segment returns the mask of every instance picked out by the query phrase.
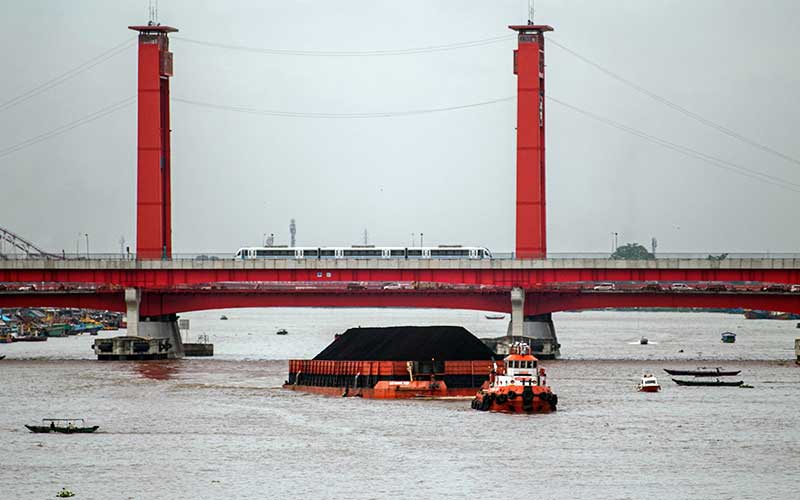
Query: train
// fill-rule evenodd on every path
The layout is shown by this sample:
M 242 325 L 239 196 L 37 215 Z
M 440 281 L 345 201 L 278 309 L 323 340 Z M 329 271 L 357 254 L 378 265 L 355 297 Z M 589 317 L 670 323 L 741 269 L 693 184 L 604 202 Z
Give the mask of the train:
M 469 247 L 452 245 L 434 247 L 386 247 L 364 246 L 340 247 L 290 247 L 282 246 L 240 248 L 235 254 L 235 259 L 249 260 L 254 259 L 475 259 L 491 259 L 493 254 L 485 247 Z

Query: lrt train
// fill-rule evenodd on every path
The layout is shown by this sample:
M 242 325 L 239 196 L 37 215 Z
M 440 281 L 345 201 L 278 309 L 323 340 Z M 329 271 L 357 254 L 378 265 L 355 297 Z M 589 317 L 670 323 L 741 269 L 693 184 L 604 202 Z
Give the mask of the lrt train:
M 343 247 L 274 247 L 255 247 L 241 248 L 235 253 L 235 258 L 248 260 L 253 259 L 492 259 L 492 254 L 487 248 L 479 247 L 449 246 L 427 247 L 385 247 L 365 246 Z

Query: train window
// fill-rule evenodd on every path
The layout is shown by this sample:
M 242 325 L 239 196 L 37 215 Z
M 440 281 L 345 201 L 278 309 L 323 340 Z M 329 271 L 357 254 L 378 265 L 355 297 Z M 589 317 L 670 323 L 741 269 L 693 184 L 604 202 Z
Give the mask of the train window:
M 320 250 L 320 256 L 325 257 L 332 257 L 335 255 L 335 251 L 333 250 Z
M 405 255 L 405 251 L 403 250 L 391 250 L 391 254 L 389 254 L 393 257 L 402 257 Z
M 317 250 L 304 250 L 303 253 L 305 257 L 316 257 L 318 252 Z
M 415 250 L 409 249 L 408 252 L 408 256 L 411 257 L 418 257 L 422 255 L 422 250 Z

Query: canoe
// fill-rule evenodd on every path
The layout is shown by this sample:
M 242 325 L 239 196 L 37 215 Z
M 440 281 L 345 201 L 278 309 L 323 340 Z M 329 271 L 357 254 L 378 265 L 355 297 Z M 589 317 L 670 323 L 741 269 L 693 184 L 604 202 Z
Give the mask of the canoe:
M 83 419 L 43 419 L 42 425 L 25 425 L 31 432 L 38 433 L 63 433 L 67 434 L 78 433 L 94 433 L 100 426 L 85 426 Z
M 719 368 L 714 369 L 683 370 L 678 370 L 664 369 L 664 371 L 671 375 L 684 376 L 707 377 L 732 376 L 738 375 L 742 370 L 730 371 L 724 371 Z
M 684 386 L 729 386 L 733 387 L 742 385 L 744 381 L 731 381 L 731 382 L 716 380 L 713 381 L 709 380 L 681 380 L 672 378 L 672 380 L 679 385 Z

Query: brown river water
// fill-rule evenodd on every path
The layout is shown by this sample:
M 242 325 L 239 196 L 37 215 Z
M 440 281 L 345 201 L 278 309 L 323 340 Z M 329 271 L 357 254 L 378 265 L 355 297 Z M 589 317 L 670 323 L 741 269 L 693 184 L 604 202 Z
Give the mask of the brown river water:
M 316 396 L 281 389 L 289 359 L 312 357 L 332 340 L 332 335 L 353 326 L 453 324 L 464 326 L 481 337 L 503 335 L 507 321 L 487 320 L 481 312 L 464 311 L 407 310 L 253 309 L 190 313 L 191 335 L 208 334 L 218 355 L 212 359 L 142 362 L 97 362 L 89 347 L 94 337 L 72 337 L 40 343 L 0 344 L 0 383 L 0 499 L 52 499 L 63 486 L 76 493 L 75 499 L 373 499 L 396 498 L 617 499 L 798 499 L 800 472 L 800 368 L 793 363 L 793 342 L 800 334 L 795 321 L 748 320 L 728 314 L 594 311 L 554 314 L 564 359 L 546 362 L 549 383 L 559 397 L 559 411 L 549 415 L 515 416 L 473 411 L 467 401 L 382 401 Z M 692 368 L 715 365 L 743 371 L 739 378 L 755 388 L 678 387 L 661 368 Z M 101 429 L 88 435 L 34 435 L 22 426 L 48 418 L 84 418 Z M 643 371 L 654 371 L 664 389 L 656 394 L 637 393 L 635 387 Z M 719 334 L 727 330 L 737 332 L 736 344 L 721 344 Z M 275 336 L 277 328 L 287 328 L 289 335 Z M 651 343 L 638 344 L 643 334 Z

